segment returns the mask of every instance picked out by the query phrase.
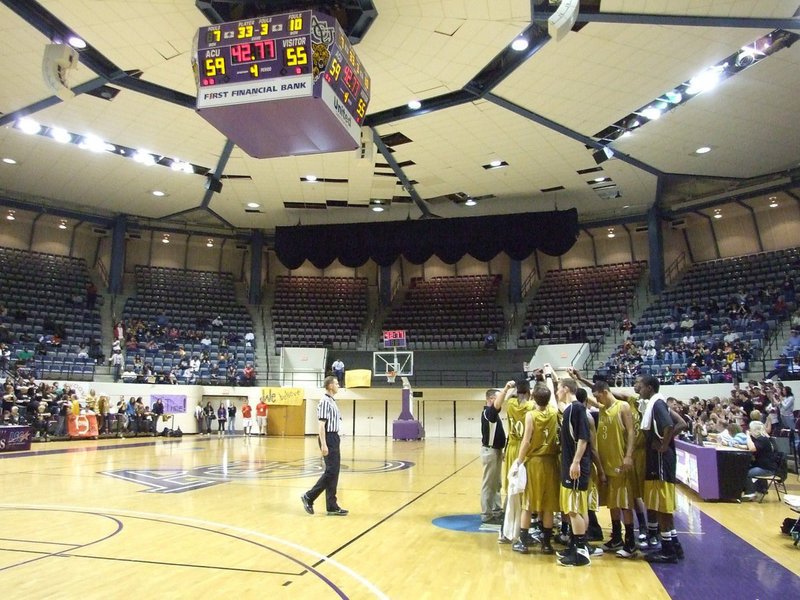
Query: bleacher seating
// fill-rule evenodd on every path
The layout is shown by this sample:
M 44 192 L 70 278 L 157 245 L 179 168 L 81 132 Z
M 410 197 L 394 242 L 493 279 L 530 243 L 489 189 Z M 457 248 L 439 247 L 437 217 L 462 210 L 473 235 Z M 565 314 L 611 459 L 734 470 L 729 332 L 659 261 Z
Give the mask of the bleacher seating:
M 98 295 L 94 309 L 86 308 L 87 286 L 90 282 L 86 260 L 65 256 L 0 247 L 0 303 L 7 311 L 6 316 L 0 316 L 0 322 L 10 333 L 12 340 L 8 345 L 11 355 L 11 364 L 18 357 L 22 358 L 29 368 L 33 367 L 36 377 L 50 379 L 92 380 L 94 375 L 94 361 L 78 357 L 79 345 L 83 342 L 88 349 L 91 340 L 101 341 L 102 337 L 99 307 L 103 299 Z M 40 342 L 40 338 L 54 334 L 53 324 L 64 333 L 61 345 L 56 348 L 46 341 Z
M 492 332 L 500 336 L 504 329 L 504 316 L 502 307 L 497 301 L 501 275 L 472 275 L 464 276 L 434 277 L 430 279 L 416 278 L 412 280 L 402 303 L 393 309 L 384 322 L 383 329 L 388 330 L 401 329 L 406 330 L 409 347 L 419 349 L 445 349 L 480 348 L 487 333 Z
M 275 298 L 272 310 L 272 317 L 275 336 L 276 354 L 283 347 L 318 347 L 331 346 L 344 349 L 355 349 L 367 314 L 367 278 L 291 276 L 278 276 L 276 283 Z
M 645 261 L 548 271 L 526 310 L 525 322 L 532 324 L 536 332 L 536 343 L 588 342 L 594 345 L 602 345 L 606 335 L 625 317 L 633 303 L 636 287 L 647 266 Z M 533 341 L 526 338 L 524 326 L 519 338 L 521 346 L 532 345 Z
M 245 306 L 237 303 L 232 274 L 168 268 L 137 266 L 135 270 L 137 294 L 127 300 L 123 313 L 123 319 L 128 326 L 139 320 L 146 330 L 156 323 L 163 310 L 169 327 L 176 327 L 181 335 L 173 341 L 175 346 L 182 347 L 189 356 L 199 356 L 206 350 L 210 361 L 197 371 L 196 383 L 221 383 L 225 381 L 225 371 L 230 362 L 218 363 L 219 352 L 235 353 L 235 360 L 230 361 L 240 373 L 248 362 L 257 368 L 254 345 L 245 343 L 245 335 L 253 330 L 252 319 Z M 150 363 L 157 374 L 166 373 L 179 365 L 180 359 L 174 347 L 164 345 L 169 336 L 156 337 L 158 350 L 148 350 L 146 346 L 151 334 L 144 330 L 137 338 L 138 344 L 126 350 L 125 368 L 133 368 L 135 356 L 139 356 L 143 363 Z M 209 336 L 211 345 L 205 348 L 199 342 L 204 334 Z M 218 316 L 224 325 L 216 329 L 211 323 Z M 226 348 L 221 346 L 222 338 L 232 337 Z M 178 373 L 178 382 L 188 382 L 182 373 Z M 216 365 L 220 371 L 215 374 L 212 369 Z
M 677 346 L 686 332 L 680 330 L 680 322 L 687 313 L 695 322 L 693 333 L 697 344 L 701 342 L 708 347 L 723 345 L 723 336 L 734 332 L 739 339 L 730 348 L 735 352 L 741 351 L 748 361 L 758 357 L 767 337 L 795 306 L 794 291 L 786 301 L 785 311 L 775 306 L 777 297 L 782 295 L 782 284 L 786 278 L 793 279 L 800 273 L 800 248 L 788 249 L 709 261 L 693 264 L 674 288 L 666 291 L 650 306 L 645 310 L 635 328 L 626 352 L 620 346 L 605 364 L 603 368 L 614 367 L 621 355 L 635 353 L 645 340 L 653 338 L 659 353 L 655 360 L 637 361 L 640 372 L 648 372 L 664 378 L 666 371 L 677 372 L 684 371 L 689 363 L 698 360 L 690 348 L 679 354 L 679 360 L 665 360 L 662 351 L 668 345 Z M 699 382 L 718 379 L 716 372 L 721 369 L 710 370 L 708 365 L 698 365 L 705 377 Z M 675 321 L 675 331 L 664 330 L 669 318 Z M 747 317 L 742 321 L 743 302 L 749 312 Z M 710 317 L 706 324 L 705 312 Z

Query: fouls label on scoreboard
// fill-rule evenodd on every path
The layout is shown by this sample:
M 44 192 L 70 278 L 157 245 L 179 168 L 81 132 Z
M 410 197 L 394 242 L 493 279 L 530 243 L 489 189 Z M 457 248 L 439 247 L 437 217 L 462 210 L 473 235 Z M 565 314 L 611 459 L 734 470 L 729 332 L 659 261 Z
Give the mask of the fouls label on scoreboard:
M 203 88 L 198 92 L 197 109 L 221 106 L 225 106 L 291 98 L 310 97 L 313 92 L 313 77 L 310 73 L 305 75 L 284 77 L 277 79 L 243 82 L 227 85 L 223 88 Z

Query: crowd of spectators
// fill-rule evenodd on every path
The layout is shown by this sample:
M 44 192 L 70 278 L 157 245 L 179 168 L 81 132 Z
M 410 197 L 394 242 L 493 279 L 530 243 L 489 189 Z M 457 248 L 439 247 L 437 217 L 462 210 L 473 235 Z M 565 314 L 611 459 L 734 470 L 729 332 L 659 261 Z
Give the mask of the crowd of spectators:
M 768 319 L 785 319 L 795 302 L 794 285 L 788 276 L 780 288 L 768 285 L 749 295 L 742 288 L 722 306 L 713 297 L 702 303 L 699 299 L 687 305 L 676 304 L 657 331 L 638 336 L 636 326 L 627 318 L 621 323 L 620 330 L 623 343 L 606 363 L 609 378 L 622 385 L 630 385 L 638 374 L 654 373 L 664 384 L 709 383 L 724 383 L 741 382 L 749 367 L 750 361 L 758 357 L 763 339 L 769 330 Z M 776 373 L 786 379 L 793 366 L 788 364 L 776 365 Z
M 34 440 L 46 441 L 68 437 L 68 416 L 96 415 L 98 435 L 123 437 L 127 435 L 156 435 L 158 431 L 158 421 L 164 411 L 160 399 L 149 407 L 141 397 L 125 399 L 122 395 L 116 401 L 108 396 L 98 396 L 92 388 L 87 394 L 67 384 L 36 382 L 33 377 L 7 376 L 3 385 L 1 426 L 11 426 L 28 425 L 34 429 Z
M 171 324 L 165 312 L 161 311 L 155 320 L 148 322 L 139 318 L 131 318 L 127 323 L 120 321 L 114 325 L 114 342 L 110 361 L 114 371 L 115 382 L 121 380 L 126 383 L 194 384 L 217 385 L 255 385 L 256 375 L 253 358 L 255 335 L 251 330 L 242 335 L 234 331 L 226 331 L 223 319 L 218 315 L 213 318 L 199 318 L 195 328 L 182 330 Z

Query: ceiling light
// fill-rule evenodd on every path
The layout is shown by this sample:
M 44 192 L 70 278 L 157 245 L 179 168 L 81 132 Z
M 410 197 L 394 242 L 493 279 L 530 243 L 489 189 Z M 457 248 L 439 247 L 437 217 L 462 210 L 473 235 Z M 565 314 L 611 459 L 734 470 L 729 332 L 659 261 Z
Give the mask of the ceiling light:
M 711 147 L 703 146 L 704 147 L 700 147 L 695 150 L 695 154 L 705 154 L 711 151 Z
M 649 120 L 653 121 L 659 119 L 662 113 L 660 109 L 653 106 L 644 109 L 641 113 L 641 115 Z
M 769 198 L 770 202 L 769 207 L 774 208 L 778 207 L 778 201 L 776 196 L 772 196 Z
M 207 247 L 212 248 L 214 245 L 213 239 L 211 238 L 209 238 L 206 244 Z
M 153 196 L 159 197 L 163 197 L 167 195 L 166 194 L 164 191 L 158 190 L 154 190 L 151 192 Z
M 56 127 L 52 127 L 50 130 L 50 136 L 56 141 L 60 143 L 68 143 L 72 141 L 72 135 L 64 129 Z
M 482 165 L 483 168 L 488 170 L 491 169 L 495 169 L 504 167 L 509 166 L 507 162 L 499 159 L 495 159 L 488 163 L 489 164 Z
M 665 93 L 664 97 L 669 103 L 676 104 L 680 103 L 683 98 L 682 94 L 675 90 Z
M 471 197 L 468 197 L 464 204 L 467 206 L 475 206 L 477 203 L 475 199 Z
M 378 204 L 371 206 L 371 210 L 375 212 L 382 212 L 385 210 L 384 207 Z
M 313 175 L 308 175 L 304 177 L 304 180 L 308 182 L 316 182 L 317 180 L 317 176 Z
M 73 48 L 80 49 L 85 49 L 87 45 L 84 40 L 77 36 L 71 36 L 68 38 L 68 42 Z
M 13 165 L 17 164 L 17 161 L 15 159 L 6 157 L 2 159 L 2 162 L 9 165 Z
M 608 178 L 604 177 L 599 177 L 592 180 L 595 182 L 602 182 L 606 180 Z
M 620 137 L 624 137 L 623 138 L 631 136 L 632 134 L 631 132 L 626 130 L 626 131 L 623 132 Z
M 255 209 L 260 207 L 260 204 L 255 202 L 249 202 L 248 204 L 247 202 L 247 207 L 250 208 Z
M 512 42 L 511 47 L 514 50 L 518 52 L 524 51 L 528 48 L 529 44 L 528 40 L 522 37 L 518 37 Z
M 172 163 L 170 167 L 173 171 L 186 173 L 190 174 L 194 172 L 194 168 L 190 163 L 176 159 Z
M 711 90 L 719 83 L 724 66 L 717 65 L 707 69 L 701 73 L 690 79 L 689 84 L 686 90 L 686 94 L 693 95 Z
M 34 120 L 28 117 L 22 117 L 17 123 L 18 128 L 25 133 L 30 135 L 34 135 L 39 133 L 41 129 L 40 124 Z
M 7 220 L 11 221 L 15 220 L 15 211 L 13 210 L 9 210 L 6 217 Z
M 614 228 L 612 227 L 608 229 L 608 232 L 607 237 L 609 238 L 613 238 L 615 237 Z
M 146 151 L 140 150 L 136 152 L 133 158 L 135 162 L 142 164 L 146 166 L 151 166 L 156 164 L 156 160 L 154 156 Z
M 106 150 L 106 143 L 99 138 L 93 135 L 85 135 L 79 145 L 80 148 L 89 150 L 89 151 L 98 153 Z
M 412 100 L 407 103 L 408 108 L 412 110 L 416 110 L 420 108 L 421 108 L 421 102 L 418 100 Z
M 622 208 L 623 210 L 631 208 L 630 207 L 630 205 L 624 205 Z
M 67 229 L 67 225 L 66 220 L 62 219 L 60 222 L 60 224 L 58 226 L 59 229 L 63 230 Z
M 372 211 L 377 212 L 383 212 L 385 209 L 384 201 L 379 199 L 371 199 L 370 202 L 370 207 Z
M 169 244 L 170 243 L 169 234 L 164 234 L 162 238 L 162 243 L 167 244 Z
M 721 209 L 715 209 L 714 212 L 713 218 L 718 219 L 722 218 Z

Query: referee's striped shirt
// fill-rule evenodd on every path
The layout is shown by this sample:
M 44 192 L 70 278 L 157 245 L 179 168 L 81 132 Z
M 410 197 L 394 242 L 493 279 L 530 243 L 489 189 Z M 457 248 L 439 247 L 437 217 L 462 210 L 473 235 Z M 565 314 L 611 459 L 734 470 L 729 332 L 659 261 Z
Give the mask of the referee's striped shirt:
M 325 428 L 326 432 L 333 433 L 339 433 L 340 413 L 338 406 L 335 402 L 333 397 L 327 394 L 324 394 L 318 405 L 318 420 L 326 422 Z

